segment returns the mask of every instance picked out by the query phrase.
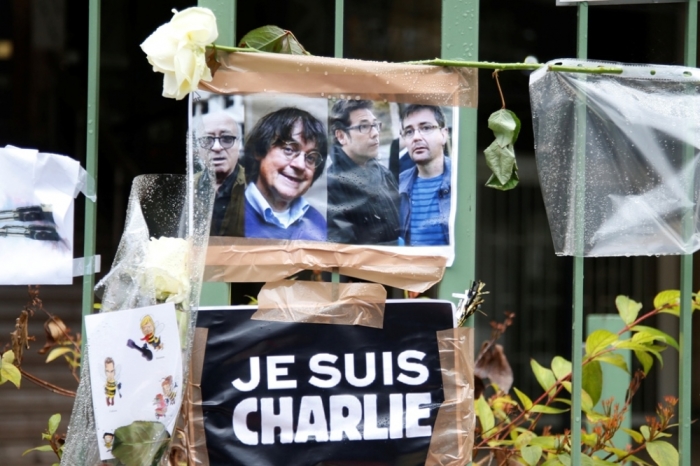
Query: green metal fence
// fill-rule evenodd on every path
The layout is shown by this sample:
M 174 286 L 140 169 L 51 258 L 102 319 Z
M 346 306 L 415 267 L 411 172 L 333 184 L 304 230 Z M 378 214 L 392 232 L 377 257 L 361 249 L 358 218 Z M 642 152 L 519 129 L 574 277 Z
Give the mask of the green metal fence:
M 439 289 L 439 298 L 452 299 L 452 293 L 462 290 L 475 276 L 476 224 L 476 135 L 477 119 L 476 108 L 460 109 L 459 144 L 458 149 L 460 156 L 457 191 L 457 207 L 459 214 L 455 228 L 456 254 L 454 265 L 447 270 Z M 679 448 L 682 466 L 691 465 L 690 445 L 691 441 L 691 332 L 692 254 L 681 257 L 681 279 L 680 368 L 679 385 L 680 410 Z M 441 56 L 445 58 L 478 61 L 479 37 L 479 0 L 442 0 L 442 38 Z M 90 0 L 89 67 L 87 149 L 87 171 L 93 179 L 97 180 L 97 168 L 99 101 L 100 0 Z M 574 259 L 574 280 L 572 340 L 573 393 L 580 393 L 583 332 L 583 298 L 584 264 L 582 256 Z M 199 5 L 210 8 L 217 16 L 220 43 L 230 45 L 235 44 L 236 0 L 199 0 Z M 697 54 L 697 0 L 687 0 L 684 65 L 695 67 Z M 578 3 L 577 58 L 587 58 L 588 19 L 589 3 Z M 86 206 L 84 258 L 95 255 L 96 204 L 88 200 Z M 202 294 L 202 305 L 229 304 L 229 288 L 227 284 L 207 283 Z M 343 22 L 344 0 L 335 0 L 335 56 L 340 57 L 343 53 Z M 579 445 L 581 438 L 581 397 L 573 397 L 571 424 L 573 445 Z M 94 274 L 86 273 L 83 282 L 83 315 L 89 314 L 93 306 Z M 573 451 L 571 464 L 578 466 L 582 461 L 580 453 Z M 633 4 L 635 0 L 622 0 Z M 579 193 L 579 198 L 583 200 L 583 193 Z

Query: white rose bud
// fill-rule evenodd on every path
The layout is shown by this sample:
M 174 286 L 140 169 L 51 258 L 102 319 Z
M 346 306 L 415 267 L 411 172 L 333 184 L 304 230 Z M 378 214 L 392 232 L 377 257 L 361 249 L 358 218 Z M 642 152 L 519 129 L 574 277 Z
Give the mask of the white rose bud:
M 145 271 L 146 280 L 155 287 L 156 299 L 160 301 L 171 302 L 177 304 L 182 303 L 185 309 L 189 308 L 188 302 L 191 286 L 189 272 L 189 244 L 185 239 L 162 237 L 158 239 L 151 238 L 143 264 Z
M 198 88 L 199 80 L 211 81 L 212 76 L 205 60 L 205 48 L 216 40 L 218 33 L 215 16 L 211 10 L 199 7 L 193 7 L 175 13 L 170 22 L 161 26 L 146 39 L 141 45 L 142 50 L 146 53 L 149 63 L 153 66 L 153 71 L 164 73 L 163 96 L 179 100 Z

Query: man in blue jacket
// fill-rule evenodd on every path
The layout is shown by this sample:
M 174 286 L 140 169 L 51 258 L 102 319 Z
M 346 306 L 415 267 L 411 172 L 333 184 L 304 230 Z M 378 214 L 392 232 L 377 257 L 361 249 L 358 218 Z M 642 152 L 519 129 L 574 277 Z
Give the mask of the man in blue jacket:
M 304 240 L 325 241 L 327 228 L 324 216 L 302 197 L 323 172 L 327 156 L 327 143 L 326 130 L 322 123 L 307 111 L 292 107 L 286 107 L 267 114 L 259 120 L 248 136 L 245 145 L 245 171 L 248 183 L 245 193 L 245 237 L 291 240 Z
M 401 236 L 406 245 L 418 246 L 449 245 L 449 220 L 451 200 L 451 159 L 445 156 L 445 149 L 449 136 L 445 123 L 445 116 L 438 106 L 411 104 L 403 110 L 401 117 L 402 130 L 401 134 L 411 160 L 417 165 L 402 172 L 399 179 Z

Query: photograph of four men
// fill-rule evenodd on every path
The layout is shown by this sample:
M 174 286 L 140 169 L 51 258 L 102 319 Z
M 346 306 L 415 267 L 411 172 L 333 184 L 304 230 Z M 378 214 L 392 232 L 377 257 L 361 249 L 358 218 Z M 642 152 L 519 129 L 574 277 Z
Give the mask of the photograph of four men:
M 195 154 L 213 170 L 213 178 L 195 174 L 195 183 L 215 183 L 215 196 L 210 235 L 217 236 L 317 241 L 359 245 L 410 246 L 445 246 L 451 244 L 452 167 L 451 146 L 454 108 L 420 104 L 400 104 L 391 102 L 363 100 L 347 96 L 331 99 L 279 94 L 221 95 L 198 91 L 192 98 L 190 127 Z

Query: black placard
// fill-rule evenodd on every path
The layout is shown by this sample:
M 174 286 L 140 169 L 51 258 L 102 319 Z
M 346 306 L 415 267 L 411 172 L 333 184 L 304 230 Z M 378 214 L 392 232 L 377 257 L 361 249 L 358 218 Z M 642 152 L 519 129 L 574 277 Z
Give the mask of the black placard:
M 198 326 L 209 328 L 201 382 L 202 403 L 209 461 L 211 465 L 339 466 L 424 465 L 437 412 L 444 399 L 436 332 L 453 327 L 452 306 L 449 302 L 417 300 L 387 303 L 383 330 L 359 326 L 316 324 L 295 324 L 249 320 L 255 309 L 222 309 L 199 311 Z

